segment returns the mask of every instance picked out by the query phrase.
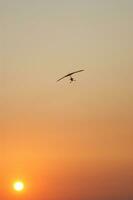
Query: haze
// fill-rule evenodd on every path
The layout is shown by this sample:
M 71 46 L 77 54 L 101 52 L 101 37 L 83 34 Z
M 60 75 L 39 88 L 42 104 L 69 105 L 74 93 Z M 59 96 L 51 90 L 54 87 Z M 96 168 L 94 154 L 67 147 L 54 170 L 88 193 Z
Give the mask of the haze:
M 0 72 L 1 81 L 0 88 L 1 92 L 0 117 L 1 121 L 0 140 L 0 200 L 12 200 L 18 198 L 10 188 L 13 180 L 21 178 L 25 181 L 27 188 L 20 199 L 29 200 L 112 200 L 133 200 L 133 122 L 133 58 L 132 54 L 133 50 L 133 2 L 130 0 L 92 0 L 69 0 L 65 1 L 55 0 L 40 0 L 36 1 L 32 0 L 0 0 L 0 21 L 1 25 L 0 34 L 0 61 L 1 59 Z M 74 84 L 70 85 L 67 79 L 57 84 L 56 80 L 68 72 L 84 69 L 85 71 L 74 76 L 77 80 Z

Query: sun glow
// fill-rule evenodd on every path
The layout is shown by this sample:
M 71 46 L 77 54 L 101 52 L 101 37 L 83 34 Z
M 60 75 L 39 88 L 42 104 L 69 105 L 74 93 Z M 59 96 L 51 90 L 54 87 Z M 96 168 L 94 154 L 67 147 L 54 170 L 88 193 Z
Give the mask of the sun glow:
M 24 183 L 21 181 L 16 181 L 13 185 L 14 190 L 18 192 L 20 192 L 24 190 Z

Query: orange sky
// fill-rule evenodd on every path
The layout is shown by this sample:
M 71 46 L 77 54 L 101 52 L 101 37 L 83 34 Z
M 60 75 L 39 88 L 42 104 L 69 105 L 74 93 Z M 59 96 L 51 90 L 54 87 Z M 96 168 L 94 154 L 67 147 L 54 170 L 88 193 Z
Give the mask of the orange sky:
M 0 32 L 2 36 L 2 42 L 0 48 L 1 63 L 0 67 L 1 81 L 0 87 L 1 91 L 0 116 L 1 125 L 0 136 L 0 200 L 14 200 L 18 199 L 29 200 L 90 200 L 133 200 L 133 125 L 132 121 L 133 117 L 133 70 L 132 66 L 133 62 L 132 54 L 133 44 L 132 40 L 133 30 L 133 4 L 130 0 L 124 1 L 87 1 L 83 0 L 59 1 L 30 1 L 2 0 L 0 3 L 0 21 L 2 25 Z M 81 69 L 85 69 L 85 71 L 74 76 L 78 80 L 73 84 L 69 86 L 69 79 L 56 84 L 56 80 L 67 73 Z M 12 182 L 19 178 L 24 180 L 26 187 L 25 191 L 21 195 L 17 195 L 12 189 Z

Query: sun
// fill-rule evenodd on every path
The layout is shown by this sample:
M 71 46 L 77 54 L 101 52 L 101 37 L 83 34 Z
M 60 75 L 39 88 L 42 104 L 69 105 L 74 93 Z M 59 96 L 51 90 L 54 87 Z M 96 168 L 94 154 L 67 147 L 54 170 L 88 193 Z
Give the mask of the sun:
M 24 183 L 21 181 L 16 181 L 15 183 L 14 181 L 13 187 L 15 191 L 20 192 L 24 190 Z

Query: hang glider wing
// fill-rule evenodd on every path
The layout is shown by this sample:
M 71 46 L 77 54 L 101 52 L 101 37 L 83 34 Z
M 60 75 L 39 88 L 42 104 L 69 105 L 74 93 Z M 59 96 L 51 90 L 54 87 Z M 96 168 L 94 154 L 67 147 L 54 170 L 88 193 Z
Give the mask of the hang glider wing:
M 68 74 L 57 80 L 58 81 L 59 81 L 74 74 L 77 73 L 84 71 L 85 70 L 79 70 Z
M 66 75 L 56 81 L 59 81 L 71 75 L 69 74 Z

